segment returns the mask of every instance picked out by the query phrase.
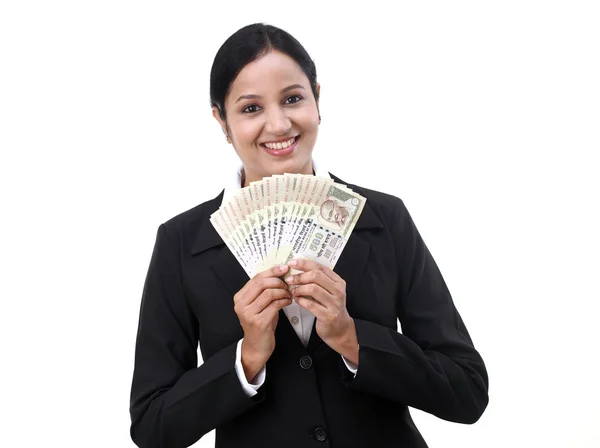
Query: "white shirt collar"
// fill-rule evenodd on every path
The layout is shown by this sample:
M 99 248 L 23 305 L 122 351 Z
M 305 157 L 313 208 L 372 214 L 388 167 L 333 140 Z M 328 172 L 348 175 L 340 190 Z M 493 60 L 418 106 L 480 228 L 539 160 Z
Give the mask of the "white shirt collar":
M 232 175 L 228 178 L 226 183 L 225 188 L 222 204 L 228 202 L 241 188 L 241 171 L 244 165 L 240 164 L 235 172 L 232 172 Z M 323 177 L 330 177 L 329 172 L 321 163 L 317 163 L 314 156 L 312 160 L 314 171 L 316 176 Z

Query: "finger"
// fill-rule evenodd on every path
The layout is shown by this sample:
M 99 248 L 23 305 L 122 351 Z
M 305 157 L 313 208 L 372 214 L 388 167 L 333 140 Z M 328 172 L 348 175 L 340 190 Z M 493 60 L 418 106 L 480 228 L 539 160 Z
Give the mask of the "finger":
M 288 300 L 288 304 L 291 304 L 292 297 L 290 292 L 286 289 L 269 289 L 262 292 L 252 303 L 248 305 L 247 309 L 250 315 L 255 315 L 259 314 L 267 308 L 272 302 L 284 299 Z
M 329 311 L 324 306 L 315 300 L 309 298 L 303 297 L 295 297 L 294 300 L 298 305 L 310 311 L 315 317 L 318 320 L 324 321 L 326 317 L 326 313 Z
M 270 320 L 273 319 L 280 309 L 284 308 L 292 303 L 292 299 L 279 299 L 271 302 L 259 315 L 262 318 L 266 318 Z
M 294 269 L 299 270 L 305 272 L 312 270 L 318 270 L 322 272 L 329 277 L 332 281 L 337 282 L 341 279 L 338 274 L 334 272 L 328 267 L 324 265 L 313 260 L 303 259 L 293 259 L 287 264 Z
M 289 266 L 285 264 L 277 265 L 260 272 L 254 275 L 251 280 L 257 280 L 255 279 L 282 277 L 285 273 L 289 271 Z M 245 295 L 246 291 L 254 286 L 252 281 L 248 281 L 240 291 L 241 295 Z
M 309 284 L 296 286 L 293 292 L 294 297 L 302 296 L 307 297 L 311 297 L 325 308 L 332 308 L 336 306 L 335 300 L 334 296 L 321 287 L 321 286 L 314 283 Z
M 279 278 L 267 277 L 253 277 L 240 291 L 238 294 L 237 301 L 244 305 L 247 305 L 251 303 L 264 291 L 268 289 L 282 289 L 287 290 L 288 286 L 284 281 Z
M 324 272 L 320 270 L 311 270 L 306 272 L 294 275 L 291 275 L 285 278 L 285 282 L 289 285 L 300 285 L 314 283 L 320 285 L 324 289 L 331 294 L 334 294 L 337 289 L 337 284 Z
M 281 265 L 277 265 L 271 268 L 269 268 L 255 275 L 254 278 L 280 277 L 289 270 L 289 266 L 287 264 L 283 264 Z

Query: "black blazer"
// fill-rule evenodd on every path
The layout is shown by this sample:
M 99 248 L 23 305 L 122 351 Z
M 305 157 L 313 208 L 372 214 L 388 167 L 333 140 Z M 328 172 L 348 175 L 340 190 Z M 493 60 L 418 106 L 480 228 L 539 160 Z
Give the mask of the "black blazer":
M 334 181 L 345 184 L 367 198 L 366 205 L 334 270 L 346 281 L 347 309 L 355 322 L 359 346 L 359 365 L 355 378 L 343 363 L 342 357 L 320 339 L 314 327 L 306 349 L 281 310 L 276 333 L 276 348 L 266 366 L 266 380 L 253 398 L 244 392 L 234 368 L 237 343 L 244 334 L 234 309 L 233 296 L 250 279 L 209 222 L 210 215 L 220 207 L 224 193 L 171 219 L 159 226 L 141 301 L 130 406 L 132 440 L 140 447 L 187 447 L 216 427 L 216 447 L 301 448 L 315 446 L 340 448 L 427 447 L 411 418 L 408 405 L 447 420 L 462 423 L 475 423 L 488 404 L 488 379 L 484 363 L 472 342 L 441 275 L 401 198 L 349 184 L 332 175 Z M 198 342 L 204 362 L 197 367 Z M 401 322 L 402 334 L 397 331 L 397 318 Z

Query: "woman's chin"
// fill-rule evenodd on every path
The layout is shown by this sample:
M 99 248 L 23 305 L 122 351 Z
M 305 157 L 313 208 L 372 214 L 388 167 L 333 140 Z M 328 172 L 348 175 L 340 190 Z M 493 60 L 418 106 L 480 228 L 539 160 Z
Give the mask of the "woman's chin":
M 265 167 L 269 171 L 275 174 L 281 174 L 285 172 L 292 173 L 300 173 L 307 170 L 307 174 L 312 174 L 311 161 L 311 156 L 307 157 L 298 153 L 292 155 L 289 157 L 283 158 L 276 160 L 266 160 Z
M 283 173 L 285 172 L 293 174 L 313 174 L 313 168 L 311 162 L 310 164 L 310 159 L 307 161 L 303 161 L 299 163 L 297 161 L 296 163 L 282 164 L 277 168 Z

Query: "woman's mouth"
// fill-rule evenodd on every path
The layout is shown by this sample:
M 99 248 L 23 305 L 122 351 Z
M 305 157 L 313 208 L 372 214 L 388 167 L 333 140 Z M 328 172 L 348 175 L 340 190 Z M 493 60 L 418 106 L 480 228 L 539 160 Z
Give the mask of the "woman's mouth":
M 290 154 L 294 151 L 298 144 L 300 138 L 300 134 L 294 138 L 290 145 L 289 142 L 284 142 L 281 144 L 269 144 L 270 148 L 263 144 L 259 144 L 265 151 L 271 155 L 276 156 L 284 156 Z M 283 148 L 287 143 L 289 146 Z

